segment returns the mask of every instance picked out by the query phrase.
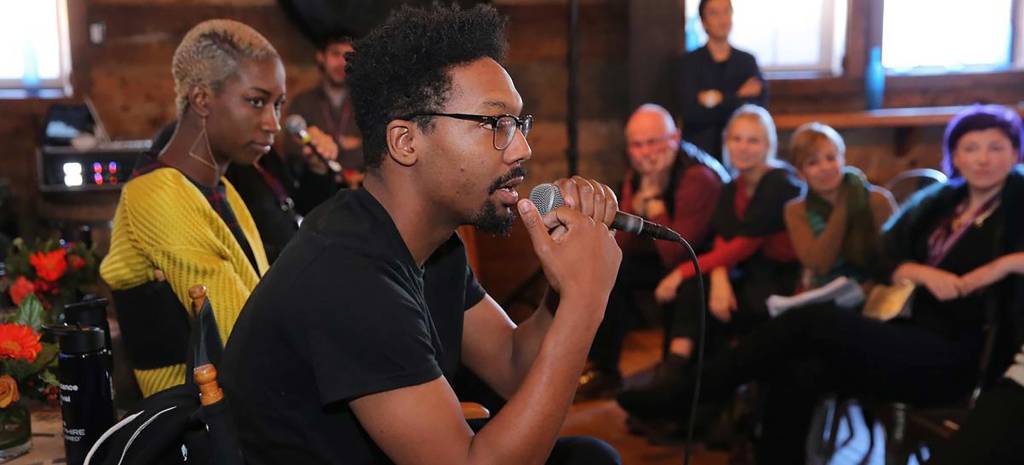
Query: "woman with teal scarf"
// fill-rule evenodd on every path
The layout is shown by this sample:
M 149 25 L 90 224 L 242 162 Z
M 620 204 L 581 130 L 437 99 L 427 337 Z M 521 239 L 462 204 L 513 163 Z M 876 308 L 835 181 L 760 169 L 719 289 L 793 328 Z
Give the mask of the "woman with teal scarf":
M 807 183 L 806 194 L 789 202 L 785 209 L 786 226 L 797 255 L 809 276 L 804 285 L 809 288 L 819 287 L 838 277 L 844 276 L 864 284 L 875 270 L 880 252 L 879 234 L 882 226 L 895 210 L 895 203 L 891 194 L 883 188 L 870 184 L 860 170 L 845 165 L 845 143 L 834 129 L 821 123 L 813 122 L 801 126 L 794 133 L 790 142 L 790 153 L 793 164 Z

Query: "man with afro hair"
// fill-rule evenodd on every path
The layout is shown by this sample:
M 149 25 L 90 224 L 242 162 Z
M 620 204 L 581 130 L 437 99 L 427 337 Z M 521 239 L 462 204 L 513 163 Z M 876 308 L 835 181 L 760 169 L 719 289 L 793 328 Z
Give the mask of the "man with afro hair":
M 524 180 L 531 149 L 526 139 L 533 117 L 521 113 L 523 102 L 503 65 L 505 20 L 490 6 L 465 9 L 436 5 L 426 9 L 402 8 L 356 45 L 348 59 L 347 76 L 363 141 L 367 172 L 362 190 L 339 192 L 307 216 L 298 234 L 253 293 L 227 345 L 222 376 L 248 464 L 462 464 L 617 464 L 620 458 L 607 444 L 591 438 L 558 438 L 622 256 L 607 226 L 618 208 L 610 188 L 583 178 L 556 180 L 568 204 L 544 216 L 515 190 Z M 455 228 L 470 223 L 483 231 L 506 233 L 514 220 L 514 211 L 519 211 L 552 289 L 532 316 L 517 326 L 476 281 Z M 467 425 L 451 386 L 462 366 L 471 371 L 508 401 L 477 433 Z

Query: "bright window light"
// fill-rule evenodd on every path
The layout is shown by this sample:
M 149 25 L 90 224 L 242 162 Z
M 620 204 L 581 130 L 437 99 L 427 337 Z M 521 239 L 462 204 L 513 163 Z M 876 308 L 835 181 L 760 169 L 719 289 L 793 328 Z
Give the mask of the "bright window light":
M 67 15 L 66 0 L 0 0 L 0 40 L 4 44 L 0 49 L 0 88 L 60 88 L 66 85 L 70 69 L 70 58 L 67 28 Z
M 785 8 L 780 8 L 779 3 L 765 0 L 732 0 L 733 12 L 733 25 L 730 41 L 735 47 L 753 53 L 764 72 L 825 72 L 838 75 L 841 71 L 841 59 L 845 49 L 847 9 L 847 0 L 787 0 Z M 699 1 L 686 1 L 686 33 L 687 51 L 705 45 L 707 38 L 701 24 L 698 12 Z
M 1011 66 L 1012 22 L 1012 0 L 983 0 L 979 2 L 971 2 L 960 0 L 888 0 L 884 2 L 883 25 L 882 65 L 893 72 L 924 71 L 932 70 L 936 72 L 999 68 Z

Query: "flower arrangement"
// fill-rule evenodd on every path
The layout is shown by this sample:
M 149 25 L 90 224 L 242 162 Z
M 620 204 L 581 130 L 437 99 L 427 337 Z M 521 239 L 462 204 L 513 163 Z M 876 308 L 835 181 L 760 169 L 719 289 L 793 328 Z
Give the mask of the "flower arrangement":
M 22 392 L 35 394 L 45 399 L 52 405 L 56 404 L 57 392 L 57 380 L 51 369 L 56 361 L 57 349 L 54 344 L 41 342 L 39 328 L 42 324 L 43 306 L 32 293 L 23 298 L 17 311 L 9 317 L 6 323 L 0 323 L 0 404 L 0 460 L 5 461 L 27 452 L 31 445 L 31 416 L 26 406 L 19 402 Z
M 46 311 L 44 315 L 44 323 L 55 324 L 63 322 L 63 304 L 78 301 L 81 296 L 90 291 L 97 281 L 97 259 L 94 253 L 81 243 L 67 243 L 62 240 L 37 241 L 32 248 L 25 241 L 19 238 L 14 240 L 6 261 L 6 275 L 7 287 L 0 283 L 0 291 L 6 287 L 7 293 L 15 306 L 20 306 L 27 296 L 34 295 Z
M 6 293 L 16 308 L 0 320 L 0 410 L 17 400 L 21 392 L 56 404 L 58 383 L 55 375 L 57 347 L 55 343 L 40 341 L 41 326 L 48 324 L 63 324 L 63 304 L 77 302 L 81 296 L 92 291 L 97 281 L 97 257 L 83 244 L 52 240 L 38 241 L 31 248 L 23 239 L 15 239 L 5 262 L 4 274 L 0 277 L 0 292 Z
M 41 341 L 39 332 L 27 324 L 20 322 L 0 323 L 0 361 L 3 365 L 3 373 L 0 377 L 0 409 L 6 408 L 20 399 L 20 390 L 18 386 L 18 381 L 26 381 L 35 375 L 42 375 L 42 381 L 49 386 L 43 390 L 54 391 L 48 388 L 56 384 L 56 380 L 46 368 L 52 363 L 56 353 L 56 349 L 53 344 L 46 344 L 46 348 Z M 26 321 L 31 318 L 19 311 L 12 320 L 19 320 Z M 24 307 L 18 307 L 28 309 L 39 304 L 30 302 Z M 41 307 L 34 311 L 41 312 Z M 35 300 L 31 296 L 26 299 Z
M 0 412 L 19 400 L 22 393 L 53 404 L 57 403 L 58 381 L 52 370 L 56 368 L 56 358 L 58 349 L 55 343 L 41 341 L 41 332 L 45 312 L 43 304 L 31 293 L 23 297 L 15 312 L 7 316 L 4 323 L 0 323 Z

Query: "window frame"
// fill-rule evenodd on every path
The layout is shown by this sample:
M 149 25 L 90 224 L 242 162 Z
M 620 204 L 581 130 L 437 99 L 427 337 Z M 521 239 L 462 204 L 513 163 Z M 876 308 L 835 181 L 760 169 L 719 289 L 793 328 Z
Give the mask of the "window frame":
M 760 60 L 758 64 L 766 78 L 786 78 L 790 77 L 805 78 L 827 77 L 838 76 L 843 73 L 842 62 L 844 50 L 837 48 L 837 42 L 843 41 L 839 46 L 845 48 L 845 39 L 837 36 L 836 26 L 840 19 L 844 21 L 847 28 L 844 32 L 848 37 L 849 16 L 848 18 L 849 5 L 853 0 L 823 0 L 824 4 L 819 21 L 819 37 L 821 48 L 818 61 L 810 65 L 779 65 L 767 66 Z M 695 11 L 696 6 L 684 7 L 684 21 L 701 27 L 699 13 Z M 847 7 L 847 12 L 838 11 L 837 3 L 841 3 Z M 686 5 L 697 5 L 700 0 L 685 0 Z M 684 44 L 684 48 L 689 50 L 696 49 L 699 45 Z M 689 8 L 694 8 L 694 18 L 689 17 Z M 684 34 L 684 38 L 689 38 L 690 34 Z M 707 34 L 701 34 L 705 39 Z
M 72 49 L 76 48 L 72 40 L 72 23 L 71 19 L 74 14 L 73 9 L 68 0 L 48 0 L 54 2 L 57 6 L 58 52 L 59 76 L 52 78 L 40 78 L 37 85 L 30 87 L 25 86 L 22 78 L 6 79 L 0 78 L 0 98 L 64 97 L 72 95 L 72 78 L 73 74 L 72 55 Z
M 1020 71 L 1024 70 L 1024 56 L 1021 45 L 1024 40 L 1024 31 L 1021 27 L 1024 16 L 1024 3 L 1020 0 L 1010 0 L 1011 15 L 1010 20 L 1010 34 L 1011 40 L 1009 54 L 1010 63 L 1003 65 L 971 65 L 958 70 L 940 66 L 918 67 L 907 69 L 884 68 L 887 79 L 902 77 L 916 77 L 962 75 L 968 76 Z M 882 4 L 877 10 L 877 14 L 871 20 L 877 24 L 878 31 L 882 31 L 884 20 L 884 0 L 881 0 Z M 878 42 L 880 48 L 884 43 L 885 37 L 881 36 Z
M 863 111 L 867 105 L 864 89 L 864 76 L 871 47 L 881 44 L 882 18 L 882 0 L 848 0 L 846 45 L 841 75 L 832 76 L 778 76 L 766 75 L 771 93 L 770 109 L 777 113 L 817 113 L 826 108 L 833 112 Z M 1014 105 L 1024 100 L 1024 91 L 1019 84 L 1024 78 L 1024 69 L 1005 69 L 939 74 L 886 74 L 883 108 L 912 107 L 932 107 L 964 105 L 981 101 Z M 1024 0 L 1012 0 L 1017 14 L 1014 25 L 1024 35 Z M 1013 53 L 1024 60 L 1024 43 L 1016 39 Z

